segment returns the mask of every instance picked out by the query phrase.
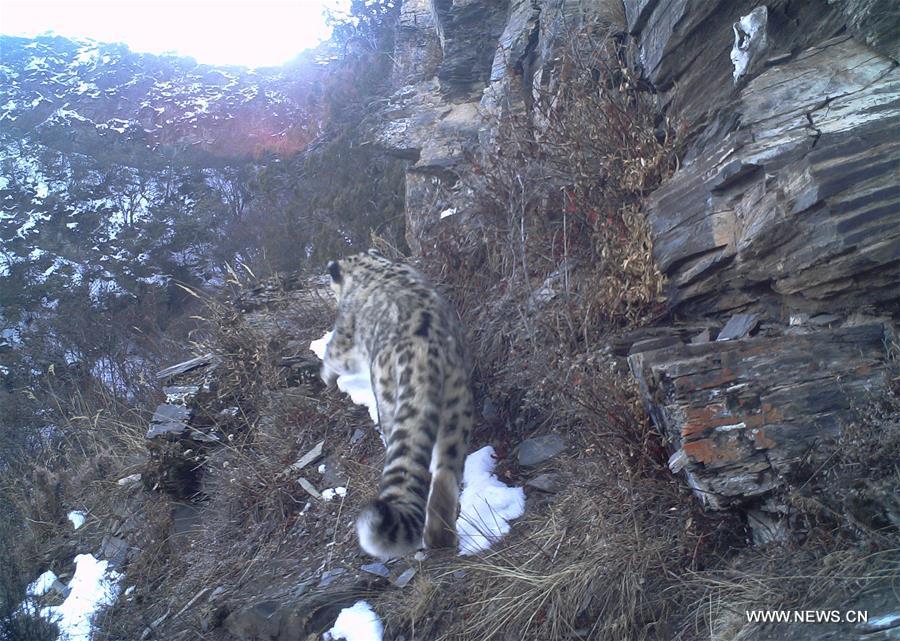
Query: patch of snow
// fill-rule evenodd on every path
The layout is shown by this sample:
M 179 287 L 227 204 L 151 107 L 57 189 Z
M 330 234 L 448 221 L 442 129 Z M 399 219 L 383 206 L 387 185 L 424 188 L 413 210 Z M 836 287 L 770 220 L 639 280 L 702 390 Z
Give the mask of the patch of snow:
M 525 498 L 523 489 L 519 487 L 509 487 L 499 480 L 493 473 L 495 465 L 493 446 L 486 446 L 468 455 L 465 463 L 462 495 L 460 499 L 460 515 L 457 522 L 460 555 L 470 555 L 487 549 L 510 531 L 509 521 L 523 515 L 525 508 Z
M 47 67 L 46 62 L 46 58 L 42 57 L 34 57 L 24 68 L 24 70 L 38 70 Z
M 440 213 L 440 219 L 443 219 L 453 215 L 457 213 L 457 208 L 453 207 L 455 208 L 450 208 L 446 209 Z
M 358 601 L 352 607 L 342 609 L 337 618 L 334 625 L 322 638 L 326 641 L 336 641 L 342 639 L 346 641 L 382 641 L 383 635 L 383 626 L 381 620 L 366 601 Z
M 76 120 L 80 122 L 85 122 L 93 124 L 91 120 L 83 116 L 74 110 L 68 109 L 62 107 L 57 109 L 54 116 L 63 119 L 67 119 Z
M 150 276 L 144 277 L 138 277 L 136 280 L 142 283 L 150 285 L 161 286 L 167 284 L 169 280 L 168 276 L 160 274 L 155 274 Z
M 327 344 L 329 343 L 334 332 L 328 331 L 323 337 L 310 343 L 310 348 L 320 360 L 324 360 L 324 355 Z
M 48 569 L 37 578 L 37 579 L 27 586 L 26 592 L 28 596 L 35 597 L 44 595 L 52 586 L 57 579 L 57 575 Z
M 80 511 L 70 511 L 67 516 L 72 523 L 75 530 L 79 529 L 84 523 L 86 519 L 85 513 Z
M 131 123 L 127 120 L 119 119 L 115 118 L 107 121 L 106 125 L 98 125 L 98 128 L 107 128 L 117 132 L 122 133 L 126 132 Z
M 94 91 L 100 89 L 96 84 L 83 81 L 79 83 L 78 87 L 74 89 L 74 92 L 80 95 L 85 93 L 89 91 Z
M 320 474 L 324 473 L 326 469 L 326 465 L 323 463 L 324 464 L 320 464 L 317 469 Z
M 733 24 L 734 41 L 730 56 L 734 68 L 733 73 L 733 78 L 735 82 L 745 73 L 753 60 L 755 55 L 767 47 L 767 10 L 766 6 L 760 6 L 741 18 Z
M 75 62 L 81 64 L 87 64 L 95 62 L 100 57 L 99 48 L 95 46 L 86 46 L 88 47 L 81 48 L 78 55 L 74 59 Z
M 337 386 L 339 390 L 349 395 L 353 403 L 368 407 L 370 417 L 376 425 L 378 422 L 378 416 L 376 400 L 372 388 L 369 372 L 364 373 L 346 374 L 338 376 L 337 381 Z
M 347 487 L 337 487 L 335 488 L 330 488 L 326 489 L 321 492 L 322 498 L 327 502 L 333 500 L 336 495 L 343 498 L 347 492 Z
M 337 386 L 339 390 L 349 395 L 353 403 L 367 407 L 372 420 L 376 425 L 378 421 L 377 405 L 368 370 L 352 373 L 340 374 L 337 379 Z M 310 343 L 310 348 L 320 360 L 324 360 L 325 349 L 334 332 L 329 331 L 321 338 Z
M 46 607 L 41 610 L 41 615 L 57 624 L 60 632 L 60 638 L 70 641 L 90 641 L 92 629 L 91 620 L 98 608 L 112 604 L 117 596 L 122 574 L 108 569 L 108 560 L 99 561 L 90 554 L 80 554 L 75 557 L 76 571 L 69 585 L 70 593 L 61 605 Z

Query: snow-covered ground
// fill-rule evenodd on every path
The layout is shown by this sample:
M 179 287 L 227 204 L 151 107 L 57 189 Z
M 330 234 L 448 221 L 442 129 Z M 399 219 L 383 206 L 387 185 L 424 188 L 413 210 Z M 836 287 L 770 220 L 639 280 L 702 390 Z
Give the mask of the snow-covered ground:
M 336 620 L 334 625 L 324 636 L 325 641 L 336 641 L 342 639 L 346 641 L 382 641 L 383 633 L 383 626 L 379 617 L 366 601 L 358 601 L 353 606 L 342 610 Z
M 80 554 L 75 557 L 76 570 L 68 586 L 69 592 L 62 605 L 44 607 L 39 611 L 40 616 L 57 624 L 60 634 L 59 638 L 68 641 L 90 641 L 92 630 L 92 619 L 99 608 L 110 605 L 115 601 L 119 591 L 119 584 L 123 575 L 109 568 L 109 562 L 105 560 L 98 560 L 90 554 Z M 46 593 L 57 579 L 53 572 L 46 571 L 27 587 L 28 597 L 37 597 Z M 24 611 L 34 611 L 27 601 L 21 606 Z

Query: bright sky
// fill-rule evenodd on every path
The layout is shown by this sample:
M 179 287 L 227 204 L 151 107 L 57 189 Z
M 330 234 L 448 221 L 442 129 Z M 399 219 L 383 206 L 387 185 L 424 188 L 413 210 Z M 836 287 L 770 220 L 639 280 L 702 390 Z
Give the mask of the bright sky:
M 329 36 L 331 31 L 325 24 L 324 12 L 326 8 L 341 10 L 347 7 L 349 0 L 0 0 L 0 33 L 31 37 L 49 30 L 61 36 L 90 38 L 104 42 L 123 42 L 136 52 L 159 53 L 170 51 L 194 57 L 200 63 L 242 65 L 251 67 L 280 65 Z

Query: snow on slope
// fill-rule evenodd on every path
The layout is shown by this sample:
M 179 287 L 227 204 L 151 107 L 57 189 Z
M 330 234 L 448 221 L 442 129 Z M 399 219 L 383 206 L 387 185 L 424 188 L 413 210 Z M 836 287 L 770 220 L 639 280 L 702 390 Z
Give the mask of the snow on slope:
M 40 616 L 58 625 L 61 639 L 67 641 L 90 641 L 93 627 L 92 620 L 98 609 L 112 604 L 118 595 L 120 582 L 123 575 L 109 568 L 109 562 L 105 560 L 98 560 L 90 554 L 80 554 L 75 557 L 76 570 L 68 586 L 70 591 L 61 605 L 44 607 L 39 612 Z M 47 571 L 28 586 L 27 592 L 30 597 L 37 597 L 47 593 L 57 578 L 53 572 Z M 19 606 L 24 610 L 30 612 L 35 611 L 29 600 Z
M 337 641 L 341 639 L 348 641 L 382 641 L 383 635 L 383 626 L 379 617 L 366 601 L 358 601 L 352 607 L 341 610 L 332 628 L 323 637 L 325 641 Z

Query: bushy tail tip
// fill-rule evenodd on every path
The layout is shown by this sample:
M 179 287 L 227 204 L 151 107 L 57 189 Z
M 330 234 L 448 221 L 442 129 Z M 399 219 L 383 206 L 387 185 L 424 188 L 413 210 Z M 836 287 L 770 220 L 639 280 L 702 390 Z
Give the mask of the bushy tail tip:
M 423 527 L 422 518 L 412 509 L 406 509 L 380 497 L 368 503 L 362 510 L 357 519 L 357 532 L 360 545 L 365 552 L 377 558 L 384 560 L 401 557 L 422 547 L 422 533 Z

